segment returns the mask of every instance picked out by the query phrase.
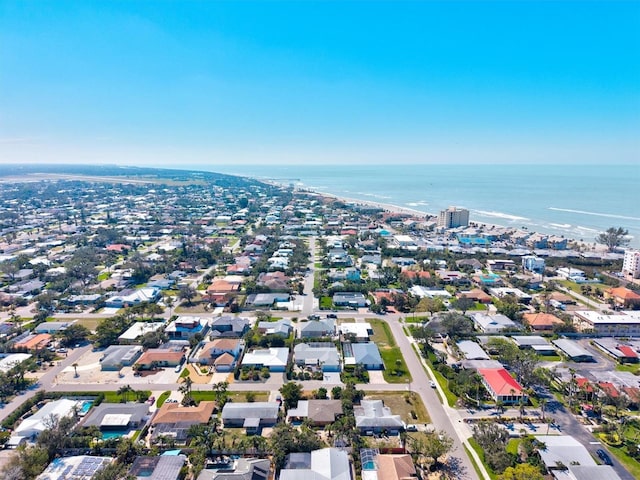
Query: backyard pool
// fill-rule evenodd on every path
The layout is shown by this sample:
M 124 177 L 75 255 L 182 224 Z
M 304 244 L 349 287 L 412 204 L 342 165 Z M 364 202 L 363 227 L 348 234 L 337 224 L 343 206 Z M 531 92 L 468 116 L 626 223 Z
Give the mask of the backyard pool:
M 84 401 L 78 413 L 79 413 L 80 416 L 85 416 L 91 408 L 93 404 L 93 401 Z

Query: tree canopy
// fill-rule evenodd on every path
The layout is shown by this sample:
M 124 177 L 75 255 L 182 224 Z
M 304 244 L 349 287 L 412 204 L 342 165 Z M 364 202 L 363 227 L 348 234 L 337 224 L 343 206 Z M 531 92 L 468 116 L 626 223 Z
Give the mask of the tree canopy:
M 621 227 L 609 227 L 605 232 L 601 233 L 595 238 L 596 242 L 601 244 L 606 245 L 609 251 L 613 251 L 617 248 L 622 246 L 629 245 L 630 240 L 627 236 L 629 231 Z

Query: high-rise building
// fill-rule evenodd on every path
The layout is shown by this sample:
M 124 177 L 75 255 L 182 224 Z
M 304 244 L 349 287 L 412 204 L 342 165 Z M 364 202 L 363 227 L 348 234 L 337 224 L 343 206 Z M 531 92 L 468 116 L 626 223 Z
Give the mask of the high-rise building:
M 624 255 L 622 271 L 623 276 L 630 279 L 635 279 L 640 278 L 640 251 L 634 250 L 627 250 Z
M 450 228 L 454 228 L 462 226 L 468 226 L 469 222 L 469 210 L 455 207 L 451 206 L 445 210 L 441 211 L 438 218 L 438 227 Z

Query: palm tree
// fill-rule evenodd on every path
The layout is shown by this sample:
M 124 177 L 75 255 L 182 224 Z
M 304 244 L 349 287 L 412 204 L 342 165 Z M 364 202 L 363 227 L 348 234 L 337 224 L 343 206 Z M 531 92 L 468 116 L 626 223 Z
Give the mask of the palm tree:
M 132 387 L 129 386 L 131 385 L 125 385 L 121 387 L 120 387 L 117 392 L 118 395 L 121 396 L 124 401 L 124 403 L 127 403 L 128 399 L 128 394 L 133 391 Z
M 183 397 L 182 404 L 186 406 L 191 404 L 193 400 L 191 396 L 191 390 L 193 382 L 190 376 L 185 376 L 183 385 L 179 387 L 179 392 L 183 393 Z
M 542 421 L 544 422 L 545 420 L 545 409 L 547 402 L 547 401 L 545 398 L 541 398 L 539 403 L 540 405 L 542 417 Z
M 164 300 L 164 304 L 169 308 L 169 320 L 172 316 L 172 308 L 174 305 L 174 300 L 172 296 L 166 296 Z
M 74 369 L 74 377 L 77 378 L 79 376 L 77 372 L 78 363 L 73 363 L 72 366 Z

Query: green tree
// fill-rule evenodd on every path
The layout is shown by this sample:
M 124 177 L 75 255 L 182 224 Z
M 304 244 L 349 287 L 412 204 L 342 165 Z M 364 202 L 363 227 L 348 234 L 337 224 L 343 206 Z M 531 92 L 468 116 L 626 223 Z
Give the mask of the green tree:
M 79 324 L 73 324 L 66 328 L 61 334 L 61 342 L 63 346 L 70 347 L 75 345 L 81 343 L 85 342 L 90 335 L 90 331 L 84 326 Z
M 408 447 L 417 464 L 424 469 L 433 467 L 435 470 L 439 466 L 441 457 L 452 451 L 453 445 L 453 439 L 443 431 L 431 431 L 419 437 L 408 437 Z
M 180 299 L 186 300 L 188 305 L 190 306 L 193 304 L 193 300 L 196 296 L 197 294 L 196 290 L 192 287 L 188 285 L 184 285 L 180 287 L 178 295 Z
M 302 385 L 295 382 L 288 382 L 282 386 L 279 390 L 282 396 L 283 401 L 286 409 L 294 408 L 302 397 Z
M 503 473 L 498 476 L 498 480 L 543 480 L 545 476 L 543 476 L 538 468 L 530 464 L 526 463 L 520 463 L 513 467 L 507 467 Z
M 463 295 L 452 302 L 452 308 L 462 311 L 463 315 L 467 313 L 465 312 L 475 306 L 475 301 Z
M 595 238 L 596 242 L 601 244 L 606 245 L 609 251 L 613 251 L 619 247 L 628 245 L 630 241 L 628 237 L 628 230 L 621 227 L 609 227 L 605 232 L 601 233 Z

